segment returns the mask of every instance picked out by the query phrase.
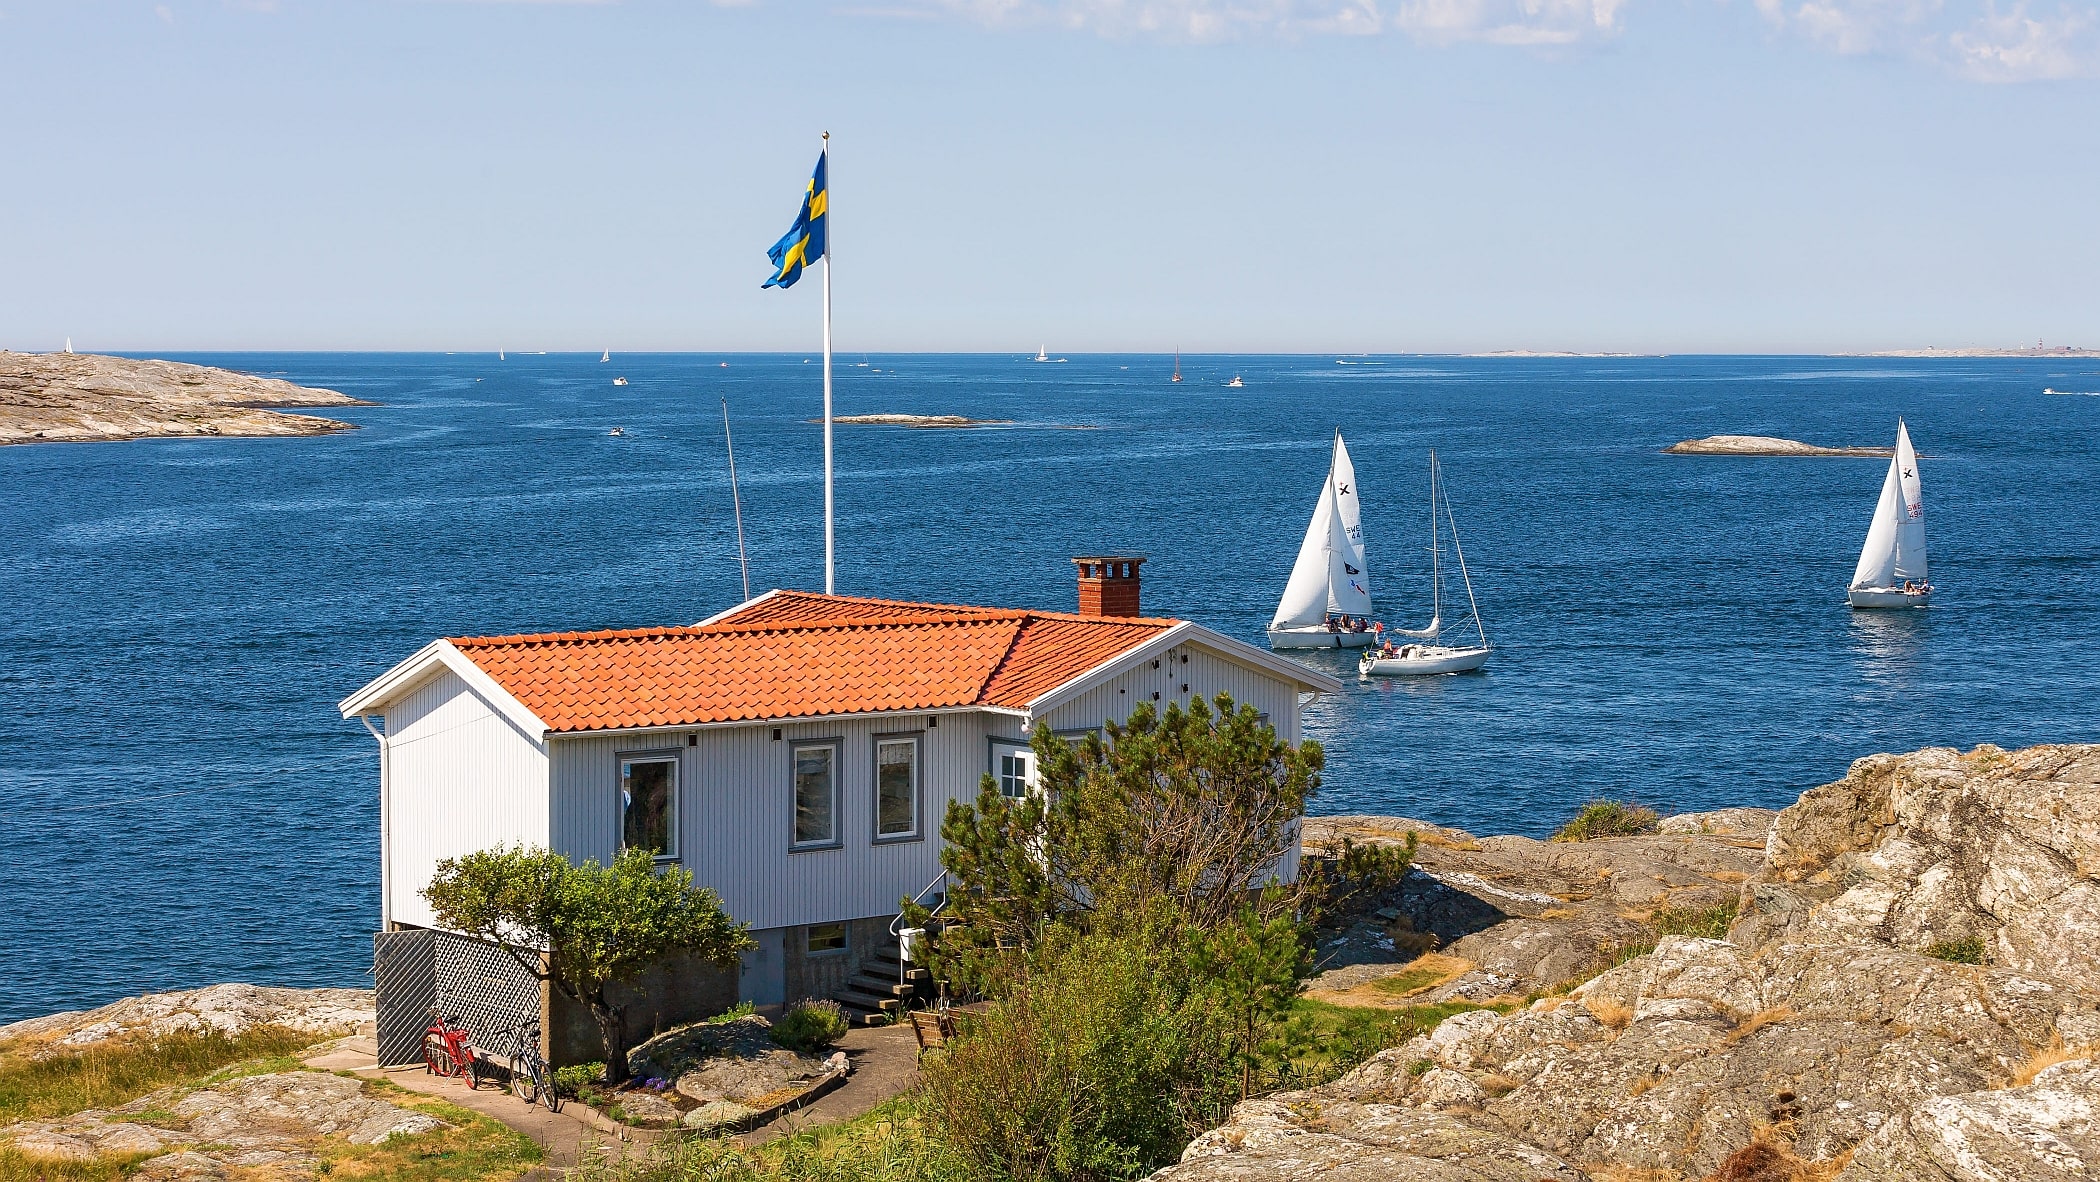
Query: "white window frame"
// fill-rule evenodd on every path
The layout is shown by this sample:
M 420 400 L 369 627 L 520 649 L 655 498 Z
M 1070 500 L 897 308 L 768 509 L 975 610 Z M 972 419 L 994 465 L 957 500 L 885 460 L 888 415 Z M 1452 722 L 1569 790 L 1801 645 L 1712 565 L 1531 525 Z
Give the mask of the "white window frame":
M 1037 791 L 1039 784 L 1039 762 L 1029 742 L 1023 740 L 992 738 L 990 745 L 990 773 L 1001 796 L 1009 800 L 1021 800 Z M 1018 796 L 1007 791 L 1008 774 L 1002 761 L 1009 758 L 1025 759 L 1024 792 Z
M 616 796 L 619 850 L 627 850 L 627 814 L 631 797 L 627 786 L 630 770 L 636 764 L 663 764 L 669 767 L 668 798 L 666 804 L 666 850 L 655 853 L 655 861 L 659 863 L 674 863 L 679 861 L 680 777 L 680 758 L 678 748 L 620 753 L 617 757 L 617 775 Z
M 924 831 L 924 753 L 923 732 L 902 732 L 874 735 L 871 804 L 872 843 L 883 844 L 923 840 Z M 881 831 L 882 754 L 885 747 L 890 745 L 908 745 L 912 751 L 911 772 L 911 828 L 906 831 L 886 834 Z
M 789 798 L 788 802 L 790 851 L 796 852 L 839 848 L 843 845 L 839 815 L 841 802 L 840 783 L 842 769 L 843 741 L 836 738 L 794 740 L 789 744 L 788 777 Z M 800 800 L 799 767 L 800 757 L 803 752 L 819 748 L 828 749 L 830 757 L 830 833 L 822 839 L 798 840 L 798 811 Z

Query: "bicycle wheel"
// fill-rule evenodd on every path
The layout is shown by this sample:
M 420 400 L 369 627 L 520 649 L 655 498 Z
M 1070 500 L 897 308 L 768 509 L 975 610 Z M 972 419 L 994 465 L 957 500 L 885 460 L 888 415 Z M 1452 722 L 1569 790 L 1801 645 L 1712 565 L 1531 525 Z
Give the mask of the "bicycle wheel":
M 559 1112 L 562 1104 L 562 1098 L 552 1079 L 545 1060 L 535 1054 L 532 1058 L 531 1072 L 536 1082 L 542 1102 L 550 1113 Z
M 530 1107 L 540 1098 L 540 1080 L 536 1065 L 529 1060 L 528 1053 L 514 1042 L 511 1049 L 510 1064 L 510 1091 Z
M 460 1047 L 461 1073 L 467 1080 L 470 1090 L 478 1089 L 483 1077 L 483 1069 L 480 1061 L 471 1045 L 462 1043 Z
M 434 1031 L 427 1032 L 423 1044 L 423 1055 L 427 1070 L 436 1076 L 449 1077 L 455 1075 L 457 1069 L 452 1057 L 451 1052 L 442 1035 Z

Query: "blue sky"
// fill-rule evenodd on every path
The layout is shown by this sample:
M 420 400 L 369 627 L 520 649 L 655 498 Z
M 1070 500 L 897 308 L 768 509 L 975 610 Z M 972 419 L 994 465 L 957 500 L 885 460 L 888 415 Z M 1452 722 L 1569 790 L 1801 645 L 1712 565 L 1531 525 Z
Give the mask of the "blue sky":
M 2100 0 L 755 0 L 750 3 L 215 0 L 0 0 L 0 347 L 100 349 L 800 349 L 815 345 L 818 285 L 764 292 L 765 249 L 790 222 L 822 129 L 832 131 L 837 340 L 841 349 L 1122 351 L 1833 350 L 2100 340 Z

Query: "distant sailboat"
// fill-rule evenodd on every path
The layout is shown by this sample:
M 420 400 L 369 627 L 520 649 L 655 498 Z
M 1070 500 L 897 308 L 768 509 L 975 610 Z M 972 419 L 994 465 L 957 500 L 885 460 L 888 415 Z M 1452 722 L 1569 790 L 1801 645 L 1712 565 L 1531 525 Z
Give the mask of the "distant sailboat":
M 1929 605 L 1932 589 L 1929 583 L 1922 494 L 1917 458 L 1904 423 L 1900 419 L 1895 450 L 1847 596 L 1853 608 L 1887 608 L 1920 607 Z
M 1184 380 L 1180 369 L 1180 360 L 1178 347 L 1175 352 L 1175 362 L 1174 371 L 1170 381 L 1178 384 Z
M 65 338 L 65 344 L 64 353 L 71 355 L 74 351 L 71 342 L 70 337 Z
M 1244 384 L 1240 376 L 1236 374 L 1226 385 L 1229 388 L 1242 388 Z
M 503 350 L 499 348 L 499 361 L 506 360 L 505 355 Z
M 1295 564 L 1267 634 L 1273 649 L 1366 647 L 1376 637 L 1367 624 L 1371 603 L 1353 466 L 1338 430 L 1334 437 L 1330 465 Z M 1364 631 L 1342 626 L 1338 616 L 1364 621 Z
M 600 359 L 600 363 L 608 363 L 610 360 L 610 354 L 609 349 L 603 352 Z
M 1493 649 L 1486 640 L 1455 524 L 1442 486 L 1440 465 L 1433 450 L 1430 455 L 1432 566 L 1432 619 L 1421 629 L 1396 628 L 1391 631 L 1410 640 L 1398 643 L 1381 637 L 1381 645 L 1363 654 L 1358 665 L 1360 678 L 1375 676 L 1421 676 L 1473 671 L 1483 666 Z M 1448 526 L 1458 566 L 1465 588 L 1477 643 L 1441 644 L 1446 631 L 1441 615 L 1441 586 L 1442 574 L 1439 519 L 1440 506 L 1444 525 Z
M 1046 347 L 1039 346 L 1039 351 L 1035 359 L 1038 363 L 1046 363 L 1050 360 L 1047 356 Z

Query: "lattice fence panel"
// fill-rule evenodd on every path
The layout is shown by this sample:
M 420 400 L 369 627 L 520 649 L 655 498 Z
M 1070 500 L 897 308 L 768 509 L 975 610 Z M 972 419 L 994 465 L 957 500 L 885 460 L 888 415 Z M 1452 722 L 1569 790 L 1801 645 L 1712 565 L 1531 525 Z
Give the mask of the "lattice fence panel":
M 379 1062 L 387 1066 L 420 1062 L 423 1036 L 429 1024 L 429 1010 L 435 1002 L 434 958 L 437 933 L 425 930 L 374 933 L 373 975 L 375 979 Z
M 541 1011 L 541 994 L 539 981 L 506 951 L 492 944 L 437 932 L 435 963 L 435 991 L 437 1003 L 445 1015 L 458 1015 L 477 1048 L 492 1049 L 503 1045 L 502 1035 L 520 1022 L 537 1019 Z

